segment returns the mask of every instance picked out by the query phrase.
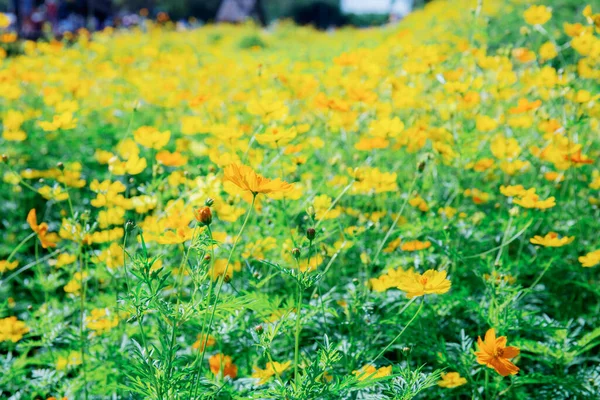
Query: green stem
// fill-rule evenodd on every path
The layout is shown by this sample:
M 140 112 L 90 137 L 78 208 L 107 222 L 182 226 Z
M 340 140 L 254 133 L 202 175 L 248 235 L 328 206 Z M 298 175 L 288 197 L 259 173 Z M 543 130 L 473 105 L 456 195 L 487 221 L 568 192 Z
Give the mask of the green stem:
M 297 286 L 296 313 L 295 336 L 294 359 L 294 372 L 295 388 L 297 392 L 299 389 L 299 379 L 300 381 L 299 372 L 299 343 L 301 328 L 301 318 L 302 296 L 302 291 L 300 283 L 298 281 Z
M 21 247 L 32 238 L 36 236 L 38 234 L 35 232 L 33 232 L 19 243 L 10 254 L 7 259 L 7 262 L 10 262 L 11 260 Z
M 418 316 L 422 309 L 425 300 L 421 300 L 421 302 L 417 311 L 409 321 L 394 339 L 373 359 L 373 363 L 374 362 L 382 356 L 396 341 L 400 337 L 416 318 Z M 414 297 L 410 302 L 414 301 Z
M 250 216 L 253 210 L 257 194 L 253 193 L 251 205 L 248 211 L 241 227 L 233 243 L 232 248 L 229 254 L 225 268 L 223 273 L 217 284 L 215 299 L 206 332 L 207 336 L 210 333 L 214 319 L 222 287 L 234 252 L 236 248 L 240 238 L 246 226 Z M 206 348 L 202 349 L 202 353 L 200 365 L 197 371 L 196 379 L 198 379 L 202 371 L 203 364 L 202 362 Z

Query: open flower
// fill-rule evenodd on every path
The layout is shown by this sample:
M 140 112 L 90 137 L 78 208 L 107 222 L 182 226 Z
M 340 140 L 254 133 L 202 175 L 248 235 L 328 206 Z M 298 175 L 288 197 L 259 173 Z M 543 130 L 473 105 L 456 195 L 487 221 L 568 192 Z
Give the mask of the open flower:
M 405 292 L 408 298 L 418 297 L 427 294 L 442 294 L 448 292 L 451 287 L 451 282 L 446 278 L 447 274 L 446 271 L 438 271 L 431 269 L 421 274 L 417 273 L 407 274 L 402 277 L 397 287 L 401 290 Z
M 40 241 L 43 248 L 56 247 L 57 238 L 55 233 L 48 233 L 48 224 L 44 222 L 38 225 L 37 220 L 36 209 L 31 209 L 28 214 L 27 221 L 31 228 L 37 235 Z
M 171 135 L 170 131 L 160 132 L 157 128 L 149 126 L 143 126 L 134 131 L 134 140 L 141 145 L 148 148 L 152 148 L 158 150 L 166 146 L 169 141 Z
M 584 256 L 579 257 L 578 259 L 580 263 L 581 263 L 583 267 L 593 267 L 596 265 L 600 264 L 600 249 L 596 250 L 588 253 Z
M 291 360 L 284 363 L 274 362 L 267 362 L 264 370 L 254 366 L 254 371 L 251 377 L 260 379 L 259 384 L 264 384 L 269 381 L 271 377 L 275 375 L 279 375 L 286 370 L 291 366 Z
M 574 236 L 570 237 L 565 237 L 559 238 L 557 232 L 550 232 L 543 237 L 538 235 L 537 235 L 530 239 L 531 244 L 537 244 L 546 247 L 561 247 L 572 242 L 575 238 Z
M 11 341 L 14 343 L 18 342 L 22 338 L 25 333 L 29 332 L 29 329 L 24 322 L 17 319 L 17 317 L 12 316 L 6 318 L 0 319 L 0 343 L 6 341 Z
M 512 363 L 509 359 L 516 357 L 521 352 L 518 348 L 511 346 L 506 346 L 507 340 L 506 336 L 496 337 L 495 328 L 490 328 L 485 335 L 485 341 L 478 337 L 477 346 L 479 351 L 475 352 L 479 364 L 495 369 L 502 376 L 514 375 L 519 372 L 519 368 Z
M 453 388 L 461 386 L 467 383 L 467 381 L 463 376 L 462 378 L 458 372 L 450 372 L 446 373 L 442 373 L 441 376 L 442 380 L 438 381 L 438 386 L 446 388 Z
M 214 355 L 209 358 L 209 363 L 211 372 L 216 376 L 222 372 L 223 376 L 227 376 L 233 379 L 237 377 L 238 370 L 237 365 L 233 364 L 231 356 L 226 356 L 220 353 Z
M 231 164 L 224 169 L 225 180 L 231 182 L 244 191 L 249 191 L 255 196 L 260 193 L 267 194 L 274 194 L 288 191 L 294 188 L 292 185 L 277 178 L 272 180 L 264 177 L 258 174 L 249 166 L 235 164 Z

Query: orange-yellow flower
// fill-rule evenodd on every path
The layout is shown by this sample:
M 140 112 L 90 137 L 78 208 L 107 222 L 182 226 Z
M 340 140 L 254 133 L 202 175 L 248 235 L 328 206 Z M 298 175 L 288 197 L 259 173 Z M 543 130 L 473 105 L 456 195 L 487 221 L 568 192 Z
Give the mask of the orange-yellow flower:
M 575 237 L 567 237 L 559 238 L 557 232 L 550 232 L 543 237 L 538 235 L 537 235 L 530 239 L 531 244 L 537 244 L 546 247 L 560 247 L 570 243 L 574 240 Z
M 556 206 L 555 197 L 549 197 L 548 199 L 542 200 L 539 197 L 535 192 L 535 189 L 529 189 L 523 196 L 514 200 L 514 203 L 521 206 L 525 208 L 546 209 Z
M 441 376 L 442 379 L 437 383 L 439 387 L 449 388 L 453 388 L 461 386 L 467 383 L 467 381 L 463 376 L 462 378 L 458 372 L 450 372 L 446 373 L 442 373 Z
M 56 247 L 57 238 L 55 233 L 48 233 L 48 224 L 44 222 L 38 225 L 37 220 L 36 209 L 31 209 L 28 214 L 27 221 L 31 228 L 37 235 L 40 241 L 43 248 Z
M 583 267 L 593 267 L 596 265 L 600 264 L 600 249 L 596 250 L 588 253 L 584 256 L 579 257 L 578 259 L 580 263 L 581 263 Z
M 405 292 L 408 298 L 422 296 L 426 294 L 442 294 L 448 292 L 451 287 L 451 282 L 446 278 L 447 272 L 430 269 L 422 274 L 417 273 L 407 274 L 401 277 L 397 288 Z
M 251 167 L 244 165 L 239 165 L 234 163 L 226 167 L 224 171 L 224 179 L 231 182 L 244 191 L 249 191 L 255 196 L 260 193 L 267 194 L 275 194 L 289 191 L 294 188 L 292 185 L 278 178 L 272 180 L 264 177 L 256 173 Z
M 502 336 L 496 339 L 496 334 L 494 328 L 490 328 L 485 335 L 485 341 L 478 337 L 477 346 L 479 351 L 475 353 L 477 357 L 477 362 L 482 365 L 495 369 L 501 376 L 516 375 L 520 369 L 509 360 L 519 355 L 520 351 L 518 348 L 511 346 L 506 346 L 507 340 L 506 336 Z
M 409 241 L 401 245 L 401 249 L 404 251 L 418 251 L 426 249 L 432 246 L 430 241 L 426 241 L 422 242 L 418 240 L 412 240 L 414 241 Z
M 226 356 L 220 353 L 214 355 L 209 358 L 209 363 L 211 371 L 216 377 L 222 370 L 223 376 L 227 376 L 233 379 L 237 377 L 238 370 L 237 365 L 233 364 L 231 356 Z

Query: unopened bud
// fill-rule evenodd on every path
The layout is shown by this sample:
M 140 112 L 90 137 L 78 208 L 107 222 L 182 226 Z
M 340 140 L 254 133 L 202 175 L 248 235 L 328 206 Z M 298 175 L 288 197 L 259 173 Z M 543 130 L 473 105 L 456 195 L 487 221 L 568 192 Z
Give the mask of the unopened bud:
M 299 248 L 293 248 L 291 252 L 294 258 L 297 259 L 300 257 L 301 252 Z
M 254 328 L 256 333 L 261 334 L 264 332 L 264 329 L 262 325 L 259 325 Z
M 195 219 L 200 223 L 205 226 L 207 226 L 211 224 L 212 220 L 212 213 L 210 207 L 206 206 L 204 206 L 194 211 L 196 212 L 195 213 Z
M 313 241 L 316 235 L 316 232 L 314 228 L 308 228 L 306 232 L 306 237 L 310 240 L 308 241 Z
M 2 157 L 2 162 L 7 163 L 8 161 L 8 156 L 6 154 L 2 154 L 1 159 Z
M 205 206 L 211 207 L 214 203 L 214 199 L 211 198 L 207 198 L 205 201 Z
M 130 220 L 128 220 L 125 225 L 125 228 L 127 232 L 130 232 L 134 230 L 136 226 L 134 222 Z
M 224 276 L 224 281 L 225 283 L 229 283 L 231 280 L 231 276 L 227 275 Z
M 62 171 L 65 169 L 64 163 L 62 162 L 58 162 L 57 164 L 57 168 Z
M 209 254 L 205 254 L 204 259 L 204 261 L 208 261 L 207 262 L 211 260 L 211 255 Z

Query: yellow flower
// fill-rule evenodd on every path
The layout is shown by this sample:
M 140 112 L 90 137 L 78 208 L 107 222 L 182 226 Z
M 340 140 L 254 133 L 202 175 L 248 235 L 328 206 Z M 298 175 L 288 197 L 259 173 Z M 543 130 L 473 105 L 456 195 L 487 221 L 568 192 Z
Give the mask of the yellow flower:
M 213 336 L 209 334 L 210 335 L 203 334 L 199 334 L 198 333 L 196 342 L 193 343 L 192 348 L 198 350 L 202 351 L 204 348 L 204 346 L 209 347 L 213 347 L 216 343 L 216 338 Z
M 552 16 L 552 12 L 551 8 L 541 5 L 533 5 L 524 12 L 523 16 L 526 22 L 531 25 L 535 25 L 537 24 L 541 25 L 545 24 L 549 20 L 550 20 Z
M 526 189 L 521 185 L 510 186 L 506 186 L 502 185 L 500 188 L 500 191 L 504 196 L 509 197 L 523 196 L 526 192 Z
M 543 237 L 538 235 L 537 235 L 530 239 L 531 244 L 537 244 L 546 247 L 561 247 L 572 242 L 575 237 L 568 237 L 558 238 L 558 234 L 554 232 L 550 232 Z
M 542 210 L 551 208 L 556 205 L 555 198 L 550 196 L 548 199 L 542 200 L 539 197 L 535 192 L 535 189 L 529 189 L 520 197 L 515 199 L 514 203 L 521 206 L 521 207 L 538 209 Z
M 555 45 L 551 42 L 546 42 L 540 47 L 539 54 L 543 61 L 544 60 L 550 60 L 554 58 L 558 55 L 558 52 Z
M 12 316 L 6 318 L 0 319 L 0 343 L 6 341 L 11 341 L 15 343 L 22 339 L 23 335 L 29 331 L 29 329 L 23 321 L 18 320 L 16 316 Z
M 9 17 L 5 14 L 0 12 L 0 29 L 3 29 L 9 26 L 10 25 L 10 21 Z
M 10 262 L 7 260 L 0 260 L 0 273 L 2 273 L 8 270 L 13 270 L 17 268 L 19 263 L 17 260 Z
M 139 144 L 145 147 L 154 149 L 158 150 L 166 146 L 169 141 L 171 135 L 170 131 L 160 132 L 157 128 L 150 126 L 143 126 L 134 131 L 134 140 Z
M 60 129 L 65 130 L 74 129 L 78 120 L 74 118 L 72 112 L 66 112 L 61 114 L 53 116 L 53 120 L 51 122 L 41 121 L 38 124 L 44 131 L 49 132 L 55 131 Z
M 255 196 L 260 193 L 267 194 L 275 194 L 289 191 L 294 188 L 292 185 L 278 178 L 272 180 L 264 177 L 256 173 L 251 167 L 237 164 L 230 164 L 224 171 L 224 180 L 231 182 L 243 191 L 249 191 Z
M 353 371 L 353 374 L 356 375 L 358 380 L 361 381 L 382 378 L 391 375 L 392 371 L 392 365 L 388 366 L 382 367 L 378 369 L 374 366 L 369 364 L 362 367 L 361 369 Z
M 453 388 L 461 386 L 467 383 L 466 378 L 461 377 L 458 372 L 449 372 L 447 373 L 442 373 L 441 376 L 442 380 L 438 381 L 438 386 L 446 388 Z
M 254 378 L 260 379 L 259 383 L 260 385 L 264 384 L 269 381 L 271 377 L 275 375 L 279 375 L 286 370 L 291 366 L 291 360 L 284 363 L 274 362 L 267 362 L 264 370 L 257 367 L 253 367 L 254 371 L 252 375 L 253 379 Z
M 583 267 L 593 267 L 599 264 L 600 264 L 600 249 L 596 250 L 588 253 L 584 256 L 579 257 L 578 259 L 580 263 L 581 263 Z
M 398 288 L 406 293 L 407 297 L 410 298 L 421 296 L 428 294 L 443 294 L 449 291 L 451 287 L 451 282 L 446 278 L 447 272 L 430 269 L 422 274 L 416 273 L 409 274 L 401 278 Z
M 418 240 L 414 240 L 412 241 L 408 241 L 401 245 L 401 250 L 406 251 L 418 251 L 426 249 L 432 246 L 430 241 L 426 241 L 422 242 Z

